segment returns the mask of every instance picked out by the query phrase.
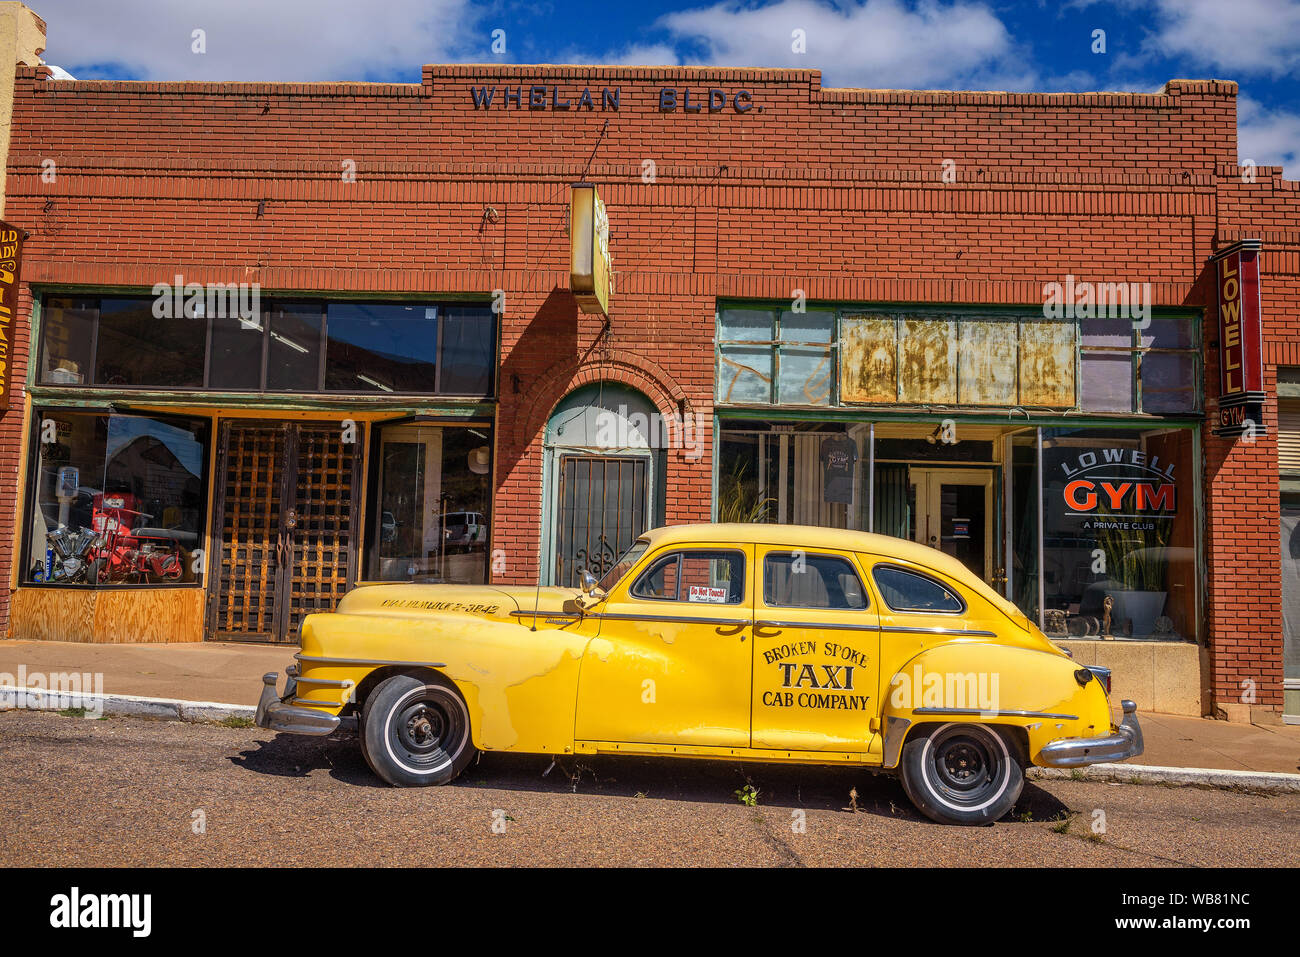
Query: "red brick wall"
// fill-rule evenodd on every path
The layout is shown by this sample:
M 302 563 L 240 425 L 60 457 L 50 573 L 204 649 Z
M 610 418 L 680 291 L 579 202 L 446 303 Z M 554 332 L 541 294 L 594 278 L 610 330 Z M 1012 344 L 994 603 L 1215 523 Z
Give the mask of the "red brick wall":
M 1217 192 L 1218 240 L 1222 246 L 1243 238 L 1260 238 L 1265 246 L 1260 258 L 1265 380 L 1269 398 L 1264 413 L 1269 432 L 1252 443 L 1206 435 L 1210 632 L 1215 700 L 1280 709 L 1282 702 L 1282 632 L 1280 597 L 1278 467 L 1276 381 L 1278 365 L 1300 365 L 1300 184 L 1282 179 L 1280 167 L 1261 167 L 1252 171 L 1232 164 L 1220 166 Z M 1207 348 L 1207 396 L 1218 395 L 1217 348 Z M 1217 346 L 1217 314 L 1212 306 L 1208 314 L 1206 339 Z M 1207 298 L 1214 300 L 1214 273 L 1210 271 Z
M 1277 185 L 1225 186 L 1225 168 L 1236 161 L 1235 83 L 1177 81 L 1160 95 L 915 93 L 821 89 L 819 74 L 807 71 L 426 66 L 422 85 L 50 82 L 20 68 L 9 176 L 8 218 L 32 231 L 23 278 L 29 282 L 149 286 L 182 270 L 187 281 L 260 281 L 264 290 L 505 293 L 496 491 L 494 547 L 507 550 L 507 581 L 535 581 L 539 542 L 541 426 L 553 405 L 575 385 L 605 375 L 643 390 L 662 410 L 712 413 L 712 319 L 718 297 L 789 299 L 800 288 L 810 299 L 1039 304 L 1044 281 L 1081 280 L 1151 282 L 1156 305 L 1203 305 L 1213 289 L 1202 278 L 1219 227 L 1250 231 L 1265 212 L 1283 232 L 1294 190 L 1276 206 Z M 1250 491 L 1277 478 L 1275 451 L 1266 441 L 1248 450 L 1206 441 L 1211 555 L 1250 555 L 1240 571 L 1220 570 L 1211 582 L 1210 634 L 1225 649 L 1256 627 L 1278 631 L 1277 598 L 1245 609 L 1232 598 L 1238 578 L 1277 590 L 1276 493 L 1267 507 Z M 617 274 L 612 327 L 579 312 L 567 291 L 566 187 L 585 173 L 609 205 Z M 708 518 L 711 458 L 689 463 L 681 450 L 669 453 L 668 521 Z M 752 91 L 753 110 L 661 114 L 658 89 L 689 87 L 698 102 L 710 87 Z M 500 109 L 504 87 L 556 83 L 573 105 L 586 85 L 597 99 L 594 112 Z M 12 414 L 1 421 L 0 483 L 13 483 L 16 433 Z M 470 85 L 498 86 L 493 109 L 474 110 Z M 599 89 L 620 87 L 620 110 L 601 112 Z M 1222 693 L 1248 654 L 1215 668 Z M 55 184 L 39 179 L 45 157 L 59 164 Z M 1243 521 L 1250 537 L 1235 548 L 1229 530 Z M 357 183 L 341 182 L 344 160 L 356 161 Z M 941 182 L 944 160 L 955 160 L 956 183 Z M 645 160 L 655 162 L 656 182 L 642 181 Z M 1266 696 L 1281 684 L 1262 670 Z

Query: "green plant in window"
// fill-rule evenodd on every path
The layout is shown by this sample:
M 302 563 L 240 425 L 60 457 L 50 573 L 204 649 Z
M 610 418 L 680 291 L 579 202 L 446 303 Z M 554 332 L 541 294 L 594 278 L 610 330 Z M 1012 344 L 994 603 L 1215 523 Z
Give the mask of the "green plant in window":
M 1094 528 L 1098 546 L 1105 554 L 1107 577 L 1135 591 L 1165 591 L 1168 566 L 1168 548 L 1172 535 L 1172 518 L 1155 518 L 1153 530 L 1136 530 L 1113 527 Z M 1122 519 L 1112 517 L 1106 513 L 1098 513 L 1096 522 L 1117 525 L 1124 523 Z
M 718 521 L 724 523 L 762 523 L 768 521 L 768 510 L 775 500 L 771 497 L 760 497 L 757 492 L 746 488 L 744 476 L 748 464 L 743 461 L 736 461 L 729 472 L 719 477 L 718 490 Z

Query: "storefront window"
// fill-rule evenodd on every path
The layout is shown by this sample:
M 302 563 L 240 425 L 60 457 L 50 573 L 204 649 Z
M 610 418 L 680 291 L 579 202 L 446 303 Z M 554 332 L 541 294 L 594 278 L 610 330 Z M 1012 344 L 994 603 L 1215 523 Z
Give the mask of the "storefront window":
M 351 391 L 417 392 L 430 389 L 435 380 L 438 342 L 438 316 L 436 308 L 421 305 L 387 304 L 331 303 L 327 309 L 327 349 L 325 387 L 326 391 Z
M 718 521 L 765 522 L 866 529 L 865 460 L 866 425 L 811 422 L 776 426 L 737 420 L 722 423 L 718 478 Z
M 1180 639 L 1197 638 L 1196 508 L 1193 430 L 1168 428 L 1116 429 L 1043 429 L 1043 626 L 1048 635 Z
M 372 486 L 376 488 L 370 544 L 369 578 L 373 580 L 471 583 L 480 584 L 487 580 L 487 556 L 490 538 L 490 482 L 491 436 L 489 428 L 403 424 L 376 428 L 372 457 Z
M 207 320 L 181 315 L 171 318 L 156 318 L 153 313 L 153 300 L 148 298 L 106 298 L 100 300 L 95 366 L 95 384 L 108 386 L 178 388 L 202 388 L 204 380 L 204 355 L 207 333 Z
M 30 527 L 26 581 L 30 583 L 93 586 L 197 583 L 201 580 L 203 563 L 201 554 L 209 425 L 205 421 L 113 414 L 66 413 L 60 410 L 37 410 L 35 414 L 39 440 L 31 486 Z
M 496 362 L 496 319 L 487 304 L 300 302 L 260 300 L 260 308 L 237 313 L 199 307 L 197 316 L 171 314 L 173 303 L 167 301 L 168 318 L 156 318 L 152 298 L 46 296 L 40 330 L 40 385 L 77 385 L 127 389 L 209 389 L 227 391 L 394 393 L 489 397 L 493 391 Z

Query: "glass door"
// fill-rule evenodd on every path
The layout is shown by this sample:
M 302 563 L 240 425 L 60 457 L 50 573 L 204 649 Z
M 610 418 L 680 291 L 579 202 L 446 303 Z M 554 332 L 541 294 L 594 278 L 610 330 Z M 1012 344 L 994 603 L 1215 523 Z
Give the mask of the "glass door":
M 913 530 L 914 540 L 955 557 L 985 581 L 991 582 L 993 577 L 993 474 L 991 469 L 940 469 L 913 467 L 910 471 L 910 481 L 916 491 L 917 515 Z

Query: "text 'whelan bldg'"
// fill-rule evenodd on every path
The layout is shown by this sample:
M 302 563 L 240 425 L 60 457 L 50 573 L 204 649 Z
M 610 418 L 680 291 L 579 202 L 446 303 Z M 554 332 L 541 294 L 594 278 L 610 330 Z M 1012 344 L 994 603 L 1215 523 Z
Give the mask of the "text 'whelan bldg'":
M 438 65 L 414 85 L 78 82 L 19 67 L 5 219 L 26 232 L 8 408 L 0 422 L 4 497 L 1 619 L 12 637 L 94 641 L 294 640 L 302 615 L 331 605 L 352 583 L 379 580 L 572 584 L 582 566 L 600 572 L 645 527 L 712 518 L 861 528 L 927 542 L 955 554 L 1086 662 L 1113 665 L 1117 691 L 1150 711 L 1300 714 L 1300 532 L 1300 192 L 1274 168 L 1238 167 L 1235 83 L 1175 80 L 1159 94 L 1024 94 L 824 90 L 815 71 Z M 571 286 L 571 202 L 593 183 L 602 201 L 586 209 L 614 266 L 608 317 L 581 309 Z

